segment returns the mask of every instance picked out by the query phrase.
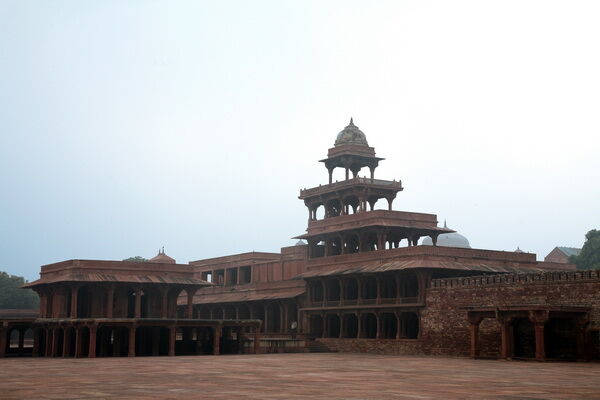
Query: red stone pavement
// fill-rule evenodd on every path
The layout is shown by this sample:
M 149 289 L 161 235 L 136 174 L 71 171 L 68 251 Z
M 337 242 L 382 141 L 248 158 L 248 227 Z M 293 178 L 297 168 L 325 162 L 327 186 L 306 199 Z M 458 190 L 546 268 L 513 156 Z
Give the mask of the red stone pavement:
M 13 358 L 0 359 L 0 399 L 78 399 L 82 398 L 103 399 L 108 398 L 131 399 L 428 399 L 600 399 L 600 363 L 547 363 L 466 359 L 460 358 L 394 356 L 340 353 L 292 354 L 122 358 L 75 359 Z

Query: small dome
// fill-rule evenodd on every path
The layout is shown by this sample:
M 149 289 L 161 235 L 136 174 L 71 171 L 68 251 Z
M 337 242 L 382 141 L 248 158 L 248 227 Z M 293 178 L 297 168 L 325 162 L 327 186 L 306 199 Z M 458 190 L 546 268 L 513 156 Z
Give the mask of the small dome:
M 302 246 L 307 244 L 301 239 L 297 241 L 295 245 L 296 246 Z
M 172 258 L 165 254 L 164 250 L 164 246 L 161 251 L 160 249 L 156 257 L 154 257 L 149 260 L 149 262 L 154 263 L 172 264 L 176 264 L 176 260 Z
M 460 234 L 456 232 L 452 233 L 448 233 L 440 234 L 437 239 L 437 246 L 450 247 L 467 248 L 471 248 L 470 244 L 467 238 Z M 425 237 L 422 241 L 422 245 L 432 246 L 433 244 L 431 237 Z M 447 228 L 446 222 L 443 227 Z
M 366 139 L 366 135 L 356 126 L 353 123 L 352 117 L 348 126 L 347 126 L 338 134 L 334 145 L 337 146 L 347 144 L 360 145 L 364 146 L 368 146 L 368 143 Z
M 513 252 L 518 253 L 524 253 L 524 251 L 520 249 L 519 245 L 516 250 Z

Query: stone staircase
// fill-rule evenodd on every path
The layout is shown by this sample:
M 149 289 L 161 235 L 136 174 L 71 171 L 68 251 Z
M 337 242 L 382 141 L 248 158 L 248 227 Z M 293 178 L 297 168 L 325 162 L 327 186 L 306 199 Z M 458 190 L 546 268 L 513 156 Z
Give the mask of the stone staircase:
M 308 352 L 313 353 L 317 353 L 336 352 L 332 350 L 325 344 L 324 343 L 314 339 L 310 340 L 308 340 L 306 346 L 308 350 Z

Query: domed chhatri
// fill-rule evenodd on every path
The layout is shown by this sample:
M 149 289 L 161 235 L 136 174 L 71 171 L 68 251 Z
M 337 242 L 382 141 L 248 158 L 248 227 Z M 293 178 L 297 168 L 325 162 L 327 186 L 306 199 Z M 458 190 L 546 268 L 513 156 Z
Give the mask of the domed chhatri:
M 346 144 L 366 146 L 368 147 L 368 143 L 365 135 L 358 127 L 354 125 L 352 117 L 349 124 L 349 125 L 344 128 L 337 136 L 334 146 L 346 145 Z
M 467 238 L 460 234 L 456 232 L 452 233 L 448 233 L 440 234 L 437 239 L 437 246 L 449 247 L 466 248 L 471 248 L 470 244 Z M 429 246 L 433 245 L 432 241 L 430 237 L 425 237 L 422 242 L 422 245 L 426 245 Z M 446 222 L 444 222 L 444 228 L 448 228 Z

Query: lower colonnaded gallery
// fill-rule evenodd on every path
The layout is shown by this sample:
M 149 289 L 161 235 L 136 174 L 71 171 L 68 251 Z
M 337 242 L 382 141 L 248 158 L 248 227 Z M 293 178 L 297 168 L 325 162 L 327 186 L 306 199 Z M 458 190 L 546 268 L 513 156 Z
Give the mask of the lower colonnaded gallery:
M 471 248 L 467 239 L 445 226 L 441 227 L 436 215 L 393 210 L 394 199 L 403 190 L 402 181 L 375 179 L 375 171 L 381 159 L 368 144 L 365 135 L 352 121 L 342 131 L 322 162 L 328 171 L 329 183 L 299 191 L 309 213 L 306 232 L 296 237 L 298 245 L 282 248 L 280 253 L 252 252 L 178 264 L 162 251 L 149 262 L 71 260 L 41 267 L 40 279 L 24 285 L 40 294 L 39 316 L 0 318 L 0 356 L 84 357 L 326 351 L 442 355 L 501 358 L 585 360 L 600 359 L 600 271 L 577 271 L 572 264 L 536 261 L 536 254 L 476 249 Z M 346 179 L 333 182 L 334 168 L 344 169 Z M 366 176 L 358 175 L 368 168 Z

